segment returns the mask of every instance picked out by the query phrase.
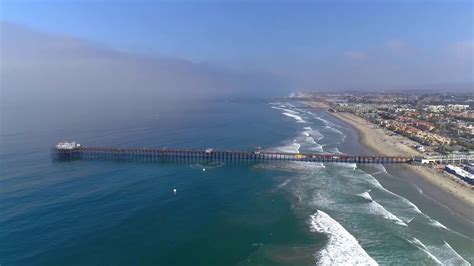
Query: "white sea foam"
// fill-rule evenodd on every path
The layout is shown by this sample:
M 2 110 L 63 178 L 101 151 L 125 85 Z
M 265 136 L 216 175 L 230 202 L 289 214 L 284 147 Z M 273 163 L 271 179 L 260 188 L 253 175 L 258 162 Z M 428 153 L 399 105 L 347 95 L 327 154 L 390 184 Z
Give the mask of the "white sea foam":
M 324 129 L 331 131 L 342 136 L 342 140 L 338 143 L 344 142 L 347 137 L 341 130 L 338 130 L 343 127 L 328 121 L 316 115 L 312 114 L 312 115 L 314 118 L 323 122 L 325 126 Z
M 371 175 L 367 174 L 366 176 L 367 176 L 371 177 L 368 179 L 369 183 L 375 187 L 388 193 L 389 194 L 398 198 L 411 207 L 413 211 L 420 214 L 422 213 L 417 206 L 410 201 L 403 197 L 399 195 L 394 193 L 387 189 L 383 187 L 377 179 Z
M 319 152 L 323 152 L 323 149 L 321 145 L 317 144 L 315 145 L 317 146 L 311 147 L 308 149 L 314 151 Z
M 333 123 L 329 122 L 329 121 L 322 118 L 312 113 L 314 118 L 316 118 L 316 119 L 321 121 L 322 122 L 326 125 L 334 125 Z
M 329 153 L 336 154 L 343 154 L 342 151 L 341 153 L 337 147 L 332 147 L 334 148 L 327 148 L 329 149 L 324 148 L 323 150 Z M 328 145 L 323 145 L 323 147 L 326 146 Z
M 370 190 L 365 192 L 364 192 L 360 194 L 357 195 L 359 196 L 370 201 L 374 201 L 373 200 L 370 194 L 369 195 Z
M 325 129 L 332 131 L 343 136 L 345 136 L 345 134 L 341 131 L 331 126 L 325 126 Z
M 448 228 L 438 221 L 433 219 L 429 219 L 431 225 L 432 225 L 436 227 L 444 229 L 449 230 Z
M 304 147 L 310 150 L 318 152 L 322 152 L 323 150 L 322 146 L 317 142 L 320 140 L 324 137 L 318 130 L 314 130 L 310 127 L 306 127 L 302 128 L 304 129 L 301 133 L 304 137 L 303 141 L 306 145 L 307 143 L 309 147 Z
M 294 114 L 301 114 L 298 111 L 286 108 L 285 106 L 275 107 L 277 106 L 272 106 L 271 108 L 284 111 L 285 112 L 291 113 Z
M 386 171 L 379 171 L 377 172 L 371 173 L 371 175 L 376 175 L 384 173 L 386 173 Z
M 423 194 L 423 190 L 416 185 L 414 185 L 416 189 L 417 189 L 420 194 Z
M 298 203 L 300 203 L 302 200 L 301 194 L 298 189 L 297 191 L 296 189 L 295 194 L 295 195 L 298 199 Z
M 437 264 L 439 265 L 443 265 L 443 264 L 438 258 L 428 251 L 428 249 L 420 240 L 416 238 L 414 238 L 410 239 L 412 240 L 408 239 L 407 240 L 420 250 L 423 252 L 432 260 Z
M 401 226 L 407 226 L 407 224 L 398 217 L 384 208 L 383 206 L 376 202 L 377 201 L 372 200 L 368 205 L 369 212 L 375 215 L 379 215 L 388 220 L 390 220 Z M 369 196 L 370 197 L 370 193 L 367 193 Z
M 309 137 L 309 133 L 307 136 L 305 132 L 301 133 L 306 137 L 305 140 L 307 142 L 311 144 L 317 144 L 316 140 L 312 137 L 310 135 Z
M 202 168 L 210 169 L 222 167 L 226 165 L 224 162 L 216 162 L 218 163 L 207 164 L 203 165 L 198 163 L 194 164 L 191 164 L 190 167 L 194 169 L 204 169 Z
M 311 133 L 311 136 L 315 139 L 319 141 L 320 140 L 324 138 L 324 135 L 322 134 L 317 130 L 313 130 Z
M 380 171 L 376 173 L 384 173 L 388 174 L 388 173 L 385 167 L 381 164 L 375 164 L 373 165 L 376 169 L 377 167 Z
M 316 254 L 317 258 L 317 265 L 378 265 L 376 261 L 370 257 L 353 236 L 341 225 L 327 214 L 319 210 L 316 213 L 310 216 L 310 228 L 312 232 L 317 232 L 325 234 L 328 236 L 328 242 L 325 247 Z
M 370 201 L 368 205 L 369 212 L 375 215 L 379 215 L 385 218 L 385 219 L 394 221 L 395 223 L 403 226 L 407 226 L 407 224 L 395 215 L 387 210 L 381 205 L 375 201 L 373 199 L 370 194 L 370 190 L 356 195 L 359 196 Z
M 322 134 L 317 130 L 310 127 L 304 127 L 303 130 L 304 128 L 303 134 L 310 136 L 316 141 L 323 139 L 324 135 Z
M 340 129 L 344 128 L 343 126 L 333 123 L 315 114 L 311 113 L 310 112 L 315 119 L 319 120 L 324 123 L 325 126 L 333 128 L 340 128 Z
M 280 188 L 284 187 L 291 182 L 291 179 L 287 179 L 282 183 L 280 184 L 276 187 Z
M 271 106 L 272 109 L 280 110 L 284 110 L 282 111 L 287 110 L 285 108 L 281 106 L 279 107 L 275 106 Z
M 440 260 L 443 265 L 458 265 L 467 266 L 471 265 L 470 263 L 451 247 L 445 240 L 443 245 L 435 246 L 428 246 L 427 249 L 432 253 L 436 254 L 438 259 Z
M 293 113 L 287 112 L 283 112 L 282 114 L 284 115 L 295 119 L 297 123 L 306 123 L 306 121 L 302 119 L 302 117 L 297 115 Z
M 287 109 L 288 107 L 286 105 L 279 102 L 275 103 L 270 103 L 271 107 L 271 108 L 275 109 L 284 110 L 282 109 Z
M 286 162 L 270 163 L 261 166 L 268 170 L 277 171 L 284 171 L 292 173 L 296 172 L 302 175 L 310 175 L 316 172 L 320 171 L 326 167 L 323 163 L 313 162 L 305 162 L 290 161 Z
M 435 220 L 431 218 L 420 210 L 417 206 L 407 199 L 399 195 L 394 193 L 387 189 L 382 186 L 377 179 L 376 179 L 371 175 L 367 174 L 366 177 L 371 177 L 368 180 L 370 184 L 379 189 L 399 199 L 404 203 L 408 205 L 414 213 L 413 215 L 412 213 L 410 218 L 407 214 L 404 219 L 405 223 L 409 223 L 414 219 L 417 214 L 421 215 L 427 219 L 429 224 L 435 227 L 437 227 L 441 229 L 448 230 L 461 236 L 465 237 L 465 236 L 453 230 L 448 228 L 444 225 L 438 221 Z M 422 190 L 417 187 L 419 191 Z
M 330 163 L 334 165 L 335 165 L 340 168 L 352 169 L 353 170 L 357 169 L 357 164 L 355 163 L 347 163 L 333 162 L 335 163 Z
M 295 148 L 296 153 L 299 153 L 299 150 L 301 146 L 302 145 L 296 142 L 293 143 L 295 144 L 293 144 Z
M 284 146 L 282 146 L 275 148 L 277 150 L 281 152 L 292 153 L 299 153 L 299 148 L 300 150 L 301 144 L 297 142 L 296 141 L 295 139 L 292 143 Z

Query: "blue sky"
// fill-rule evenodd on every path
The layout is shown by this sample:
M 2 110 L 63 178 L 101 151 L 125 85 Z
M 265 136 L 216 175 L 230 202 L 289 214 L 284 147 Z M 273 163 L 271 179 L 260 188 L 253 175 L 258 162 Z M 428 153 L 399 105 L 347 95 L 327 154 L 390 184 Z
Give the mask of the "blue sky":
M 132 52 L 180 57 L 194 61 L 202 61 L 232 64 L 255 64 L 260 65 L 298 61 L 314 57 L 335 55 L 350 51 L 363 51 L 373 49 L 395 40 L 425 49 L 434 49 L 454 43 L 473 40 L 473 2 L 447 1 L 342 1 L 316 1 L 308 2 L 260 1 L 253 3 L 245 1 L 227 2 L 212 2 L 100 1 L 2 1 L 2 20 L 29 26 L 37 30 L 67 34 L 118 49 Z
M 388 88 L 435 84 L 474 84 L 474 1 L 348 1 L 135 1 L 104 1 L 94 0 L 72 1 L 19 1 L 3 0 L 2 5 L 2 21 L 26 27 L 43 34 L 71 37 L 94 46 L 148 57 L 181 59 L 193 63 L 202 63 L 226 70 L 265 73 L 276 76 L 275 82 L 287 81 L 289 91 L 303 89 L 327 89 Z

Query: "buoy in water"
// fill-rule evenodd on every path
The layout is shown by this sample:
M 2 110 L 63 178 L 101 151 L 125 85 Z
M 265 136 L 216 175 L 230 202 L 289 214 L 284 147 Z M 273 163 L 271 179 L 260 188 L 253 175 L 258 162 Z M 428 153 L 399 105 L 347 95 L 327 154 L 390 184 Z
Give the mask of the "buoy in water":
M 173 189 L 173 193 L 176 194 L 177 193 L 177 189 L 175 189 L 177 188 Z
M 204 167 L 202 170 L 203 172 L 207 170 L 205 169 Z

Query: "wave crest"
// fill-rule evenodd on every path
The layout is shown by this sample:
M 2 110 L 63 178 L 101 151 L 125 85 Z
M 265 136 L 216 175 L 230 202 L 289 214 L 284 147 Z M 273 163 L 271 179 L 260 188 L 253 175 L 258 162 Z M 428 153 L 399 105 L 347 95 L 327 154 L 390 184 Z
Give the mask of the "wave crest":
M 318 210 L 316 213 L 310 216 L 311 231 L 325 234 L 329 237 L 328 242 L 324 248 L 316 254 L 318 260 L 316 265 L 378 265 L 376 261 L 366 253 L 366 252 L 360 245 L 356 239 L 340 224 L 323 211 Z

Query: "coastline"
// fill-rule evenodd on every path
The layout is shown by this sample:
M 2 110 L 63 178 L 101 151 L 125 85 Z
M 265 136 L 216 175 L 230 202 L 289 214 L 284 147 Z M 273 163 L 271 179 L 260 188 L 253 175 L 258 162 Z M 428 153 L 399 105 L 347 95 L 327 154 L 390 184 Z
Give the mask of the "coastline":
M 393 134 L 389 134 L 388 130 L 379 127 L 362 118 L 350 113 L 328 112 L 327 113 L 344 122 L 356 130 L 359 136 L 359 140 L 362 145 L 366 147 L 375 154 L 386 156 L 398 156 L 402 155 L 416 156 L 420 156 L 423 154 L 410 147 L 414 142 L 403 136 Z M 435 186 L 450 196 L 459 200 L 458 202 L 450 201 L 441 203 L 450 209 L 457 212 L 474 224 L 474 191 L 465 184 L 443 171 L 439 171 L 430 167 L 405 164 L 401 166 L 430 184 Z M 328 109 L 331 108 L 326 103 L 318 102 L 311 102 L 307 101 L 306 103 L 312 107 Z M 464 205 L 459 207 L 459 201 Z

